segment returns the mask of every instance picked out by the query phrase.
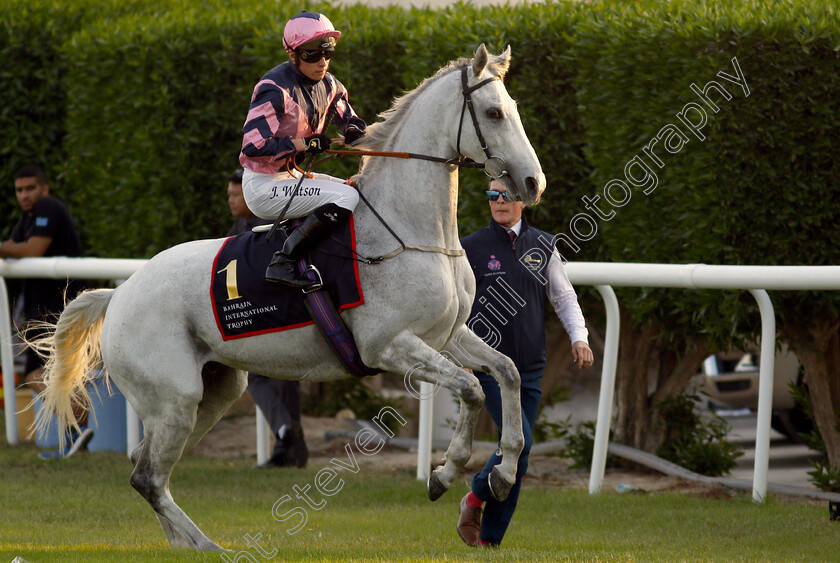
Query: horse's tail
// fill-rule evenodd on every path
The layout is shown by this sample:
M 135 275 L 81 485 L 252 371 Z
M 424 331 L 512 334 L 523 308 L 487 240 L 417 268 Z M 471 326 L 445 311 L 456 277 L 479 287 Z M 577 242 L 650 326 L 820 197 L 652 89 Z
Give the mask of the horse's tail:
M 48 325 L 46 335 L 28 343 L 40 354 L 46 358 L 43 381 L 46 387 L 39 397 L 44 404 L 36 416 L 35 426 L 38 433 L 49 431 L 52 413 L 56 415 L 60 446 L 63 451 L 65 444 L 65 431 L 70 427 L 80 430 L 73 408 L 79 406 L 85 411 L 90 410 L 91 400 L 86 384 L 92 379 L 92 372 L 101 366 L 100 345 L 102 326 L 106 310 L 115 290 L 111 289 L 97 289 L 83 292 L 66 306 L 55 325 Z

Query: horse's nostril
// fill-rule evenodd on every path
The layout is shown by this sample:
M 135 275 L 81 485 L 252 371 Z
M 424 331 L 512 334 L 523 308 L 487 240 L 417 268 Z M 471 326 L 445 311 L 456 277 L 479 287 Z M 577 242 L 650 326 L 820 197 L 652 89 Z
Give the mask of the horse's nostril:
M 528 176 L 525 181 L 525 184 L 528 194 L 534 197 L 534 203 L 538 203 L 540 199 L 540 182 L 536 178 Z
M 536 179 L 532 177 L 527 177 L 526 180 L 526 185 L 527 189 L 531 192 L 535 192 L 538 191 L 539 184 L 538 183 Z
M 528 177 L 526 180 L 526 186 L 529 193 L 535 196 L 539 197 L 540 193 L 540 184 L 536 178 L 532 177 Z

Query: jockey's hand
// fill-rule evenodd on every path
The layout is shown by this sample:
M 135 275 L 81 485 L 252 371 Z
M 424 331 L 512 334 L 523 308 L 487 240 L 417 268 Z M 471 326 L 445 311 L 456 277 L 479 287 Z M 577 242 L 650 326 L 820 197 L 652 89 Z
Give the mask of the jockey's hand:
M 363 136 L 364 132 L 355 125 L 351 125 L 345 130 L 344 137 L 344 144 L 349 145 L 353 143 Z
M 304 142 L 306 146 L 305 152 L 319 154 L 330 148 L 331 141 L 329 137 L 323 134 L 316 134 L 304 138 Z
M 581 369 L 590 368 L 594 362 L 594 355 L 588 345 L 582 341 L 577 341 L 572 344 L 573 362 Z

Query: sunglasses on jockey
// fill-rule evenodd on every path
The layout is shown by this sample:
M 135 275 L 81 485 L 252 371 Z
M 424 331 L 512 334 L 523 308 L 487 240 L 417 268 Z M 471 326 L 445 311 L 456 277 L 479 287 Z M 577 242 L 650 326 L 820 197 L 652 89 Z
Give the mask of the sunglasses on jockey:
M 323 58 L 327 60 L 330 60 L 334 54 L 334 49 L 298 49 L 297 53 L 301 60 L 302 61 L 308 63 L 317 63 Z
M 332 37 L 315 40 L 300 46 L 295 51 L 303 62 L 310 63 L 317 63 L 323 58 L 329 61 L 334 54 L 336 40 Z
M 502 192 L 495 190 L 486 190 L 486 194 L 488 198 L 488 201 L 494 202 L 497 201 L 498 197 L 501 195 L 504 201 L 508 202 L 513 201 L 509 197 L 506 191 Z

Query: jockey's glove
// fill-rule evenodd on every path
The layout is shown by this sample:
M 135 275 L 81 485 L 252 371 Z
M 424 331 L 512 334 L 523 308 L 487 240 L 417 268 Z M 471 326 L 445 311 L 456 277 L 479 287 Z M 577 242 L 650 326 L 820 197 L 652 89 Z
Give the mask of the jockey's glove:
M 305 152 L 310 153 L 321 153 L 330 148 L 331 141 L 329 137 L 323 134 L 315 134 L 304 138 L 304 141 L 307 148 Z
M 353 143 L 363 136 L 365 132 L 354 125 L 351 125 L 345 130 L 344 135 L 344 144 L 349 145 Z

